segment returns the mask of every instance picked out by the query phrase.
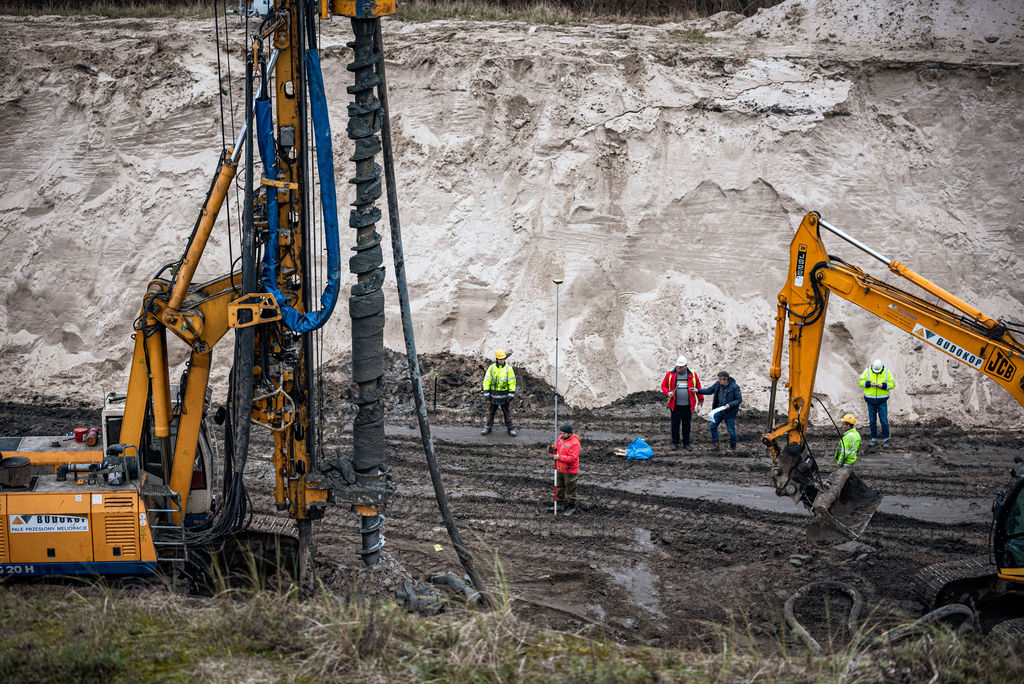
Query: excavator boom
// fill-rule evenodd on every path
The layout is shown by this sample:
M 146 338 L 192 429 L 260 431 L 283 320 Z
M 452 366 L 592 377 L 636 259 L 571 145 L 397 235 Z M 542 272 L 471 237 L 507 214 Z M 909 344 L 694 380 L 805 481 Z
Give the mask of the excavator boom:
M 815 538 L 828 538 L 831 531 L 854 539 L 867 524 L 881 499 L 872 488 L 848 469 L 839 469 L 824 479 L 807 444 L 808 422 L 830 296 L 837 296 L 851 302 L 998 382 L 1024 407 L 1024 347 L 1012 333 L 1012 325 L 989 316 L 909 269 L 899 261 L 891 260 L 820 219 L 813 211 L 804 217 L 791 243 L 788 278 L 778 297 L 772 364 L 770 369 L 771 389 L 768 430 L 762 437 L 773 460 L 772 475 L 778 496 L 787 496 L 811 510 L 816 519 L 808 533 Z M 824 228 L 885 264 L 890 271 L 913 284 L 941 303 L 936 303 L 867 274 L 863 269 L 828 254 L 819 232 Z M 774 424 L 777 385 L 782 375 L 782 356 L 787 339 L 789 352 L 787 422 Z

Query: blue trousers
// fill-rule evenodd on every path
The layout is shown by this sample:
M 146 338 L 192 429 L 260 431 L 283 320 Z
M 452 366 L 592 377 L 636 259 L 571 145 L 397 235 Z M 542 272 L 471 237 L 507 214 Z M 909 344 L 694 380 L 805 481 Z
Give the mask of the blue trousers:
M 869 418 L 871 439 L 878 440 L 878 432 L 876 422 L 876 418 L 881 424 L 881 437 L 883 441 L 889 440 L 890 436 L 890 431 L 887 416 L 887 401 L 888 397 L 884 398 L 869 397 L 865 396 L 864 398 L 867 405 Z
M 736 417 L 723 418 L 716 416 L 717 420 L 709 421 L 712 442 L 719 442 L 718 427 L 721 422 L 725 422 L 729 435 L 731 444 L 737 444 L 737 434 L 735 428 Z

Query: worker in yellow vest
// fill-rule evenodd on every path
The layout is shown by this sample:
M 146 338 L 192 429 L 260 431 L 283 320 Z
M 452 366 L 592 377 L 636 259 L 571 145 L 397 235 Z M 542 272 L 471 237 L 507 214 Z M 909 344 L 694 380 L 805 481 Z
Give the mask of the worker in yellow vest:
M 855 427 L 856 419 L 854 415 L 849 413 L 844 415 L 842 420 L 845 431 L 834 453 L 834 459 L 837 466 L 842 467 L 852 467 L 856 461 L 861 443 L 861 436 Z
M 495 360 L 486 371 L 483 381 L 483 393 L 489 404 L 489 410 L 486 422 L 481 434 L 487 435 L 492 431 L 496 411 L 500 407 L 502 411 L 506 428 L 510 436 L 517 436 L 511 413 L 511 404 L 516 392 L 516 378 L 513 369 L 507 362 L 507 352 L 502 349 L 497 349 L 495 353 Z
M 895 381 L 893 376 L 880 359 L 875 359 L 869 367 L 865 369 L 857 383 L 863 388 L 864 398 L 868 408 L 871 442 L 872 447 L 876 445 L 879 436 L 876 424 L 876 416 L 881 425 L 882 447 L 888 447 L 890 440 L 890 431 L 887 416 L 887 402 L 891 392 L 895 387 Z

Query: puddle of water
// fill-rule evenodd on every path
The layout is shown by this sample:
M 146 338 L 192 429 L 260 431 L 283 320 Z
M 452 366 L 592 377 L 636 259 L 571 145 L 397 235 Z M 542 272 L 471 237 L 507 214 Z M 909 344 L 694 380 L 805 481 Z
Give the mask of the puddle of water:
M 652 534 L 650 530 L 642 528 L 635 528 L 635 537 L 638 547 L 643 548 L 653 548 L 654 546 L 652 538 Z
M 615 568 L 605 567 L 601 569 L 608 574 L 614 582 L 623 588 L 634 600 L 637 604 L 659 618 L 666 618 L 665 614 L 660 610 L 657 590 L 655 586 L 658 576 L 650 572 L 645 561 L 641 561 L 636 566 Z
M 769 487 L 753 487 L 683 478 L 663 478 L 645 477 L 607 483 L 609 488 L 626 490 L 633 493 L 721 502 L 776 513 L 810 516 L 809 512 L 787 498 L 776 496 L 774 489 Z M 902 497 L 885 496 L 878 510 L 882 512 L 937 524 L 984 523 L 991 519 L 990 502 L 984 499 L 953 499 L 930 497 Z
M 809 514 L 789 499 L 776 496 L 773 488 L 765 487 L 750 487 L 686 478 L 665 478 L 643 477 L 630 480 L 608 483 L 610 488 L 621 489 L 638 494 L 647 494 L 670 497 L 713 501 L 734 504 L 756 509 L 780 513 L 794 513 Z
M 877 510 L 880 512 L 912 518 L 923 521 L 941 524 L 970 523 L 988 523 L 992 520 L 991 502 L 983 499 L 944 499 L 929 497 L 890 497 L 886 496 Z

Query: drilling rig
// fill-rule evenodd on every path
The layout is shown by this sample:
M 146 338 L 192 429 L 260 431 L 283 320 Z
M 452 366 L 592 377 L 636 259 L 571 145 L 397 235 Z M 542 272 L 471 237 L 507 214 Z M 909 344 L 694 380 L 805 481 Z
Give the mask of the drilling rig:
M 384 510 L 394 489 L 388 471 L 384 437 L 383 384 L 384 272 L 380 233 L 382 181 L 377 155 L 391 153 L 380 137 L 385 102 L 380 21 L 396 11 L 394 0 L 262 0 L 245 20 L 245 122 L 222 154 L 201 211 L 179 259 L 160 268 L 147 287 L 133 332 L 134 347 L 127 393 L 108 395 L 103 417 L 102 450 L 5 448 L 0 493 L 0 575 L 141 574 L 155 571 L 161 561 L 188 564 L 191 551 L 242 534 L 253 522 L 244 478 L 252 425 L 268 430 L 273 438 L 274 502 L 281 515 L 294 521 L 299 543 L 300 575 L 307 576 L 312 555 L 312 524 L 332 505 L 350 505 L 362 517 L 360 556 L 368 566 L 378 563 L 384 546 Z M 356 276 L 349 293 L 356 413 L 350 456 L 325 444 L 322 419 L 324 392 L 320 372 L 322 331 L 336 307 L 342 285 L 339 231 L 332 140 L 318 46 L 318 23 L 333 16 L 350 18 L 353 34 L 347 132 L 354 145 L 354 199 L 348 220 L 355 237 L 348 269 Z M 240 256 L 229 265 L 228 274 L 205 283 L 194 283 L 195 273 L 241 165 L 244 172 Z M 213 350 L 230 329 L 235 332 L 226 408 L 212 411 L 210 380 Z M 172 337 L 184 343 L 189 358 L 179 382 L 172 384 L 167 345 Z M 217 449 L 213 423 L 224 426 L 223 450 Z M 211 494 L 218 473 L 221 493 Z

